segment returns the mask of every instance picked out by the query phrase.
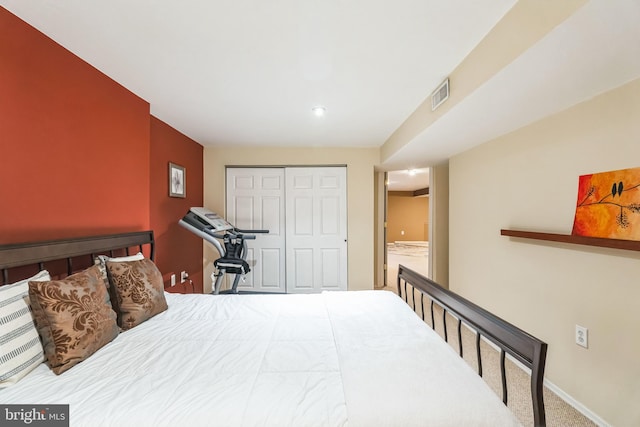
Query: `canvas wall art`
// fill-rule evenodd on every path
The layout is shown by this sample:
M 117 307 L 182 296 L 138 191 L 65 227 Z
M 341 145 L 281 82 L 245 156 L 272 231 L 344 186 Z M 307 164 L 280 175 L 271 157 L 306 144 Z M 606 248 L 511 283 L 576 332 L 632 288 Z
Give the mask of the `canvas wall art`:
M 578 194 L 572 235 L 630 240 L 640 240 L 640 168 L 627 169 L 579 176 Z

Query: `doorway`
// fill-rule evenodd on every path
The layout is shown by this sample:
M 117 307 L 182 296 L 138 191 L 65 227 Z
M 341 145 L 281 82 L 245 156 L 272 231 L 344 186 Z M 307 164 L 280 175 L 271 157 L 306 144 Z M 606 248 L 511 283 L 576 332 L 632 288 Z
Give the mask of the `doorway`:
M 240 229 L 270 229 L 270 234 L 248 242 L 248 262 L 252 270 L 239 286 L 239 290 L 282 293 L 316 293 L 325 290 L 347 290 L 347 233 L 346 166 L 330 167 L 228 167 L 226 171 L 226 218 Z
M 386 222 L 385 235 L 386 267 L 385 288 L 395 289 L 395 278 L 400 264 L 428 277 L 429 273 L 429 209 L 429 168 L 387 172 L 386 189 Z

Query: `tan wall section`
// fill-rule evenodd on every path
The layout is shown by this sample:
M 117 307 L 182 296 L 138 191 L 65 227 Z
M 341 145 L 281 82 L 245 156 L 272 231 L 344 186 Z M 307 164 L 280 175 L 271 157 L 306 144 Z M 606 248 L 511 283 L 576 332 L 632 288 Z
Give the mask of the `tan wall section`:
M 514 239 L 500 236 L 501 227 L 570 234 L 572 227 L 579 175 L 640 166 L 640 79 L 572 108 L 452 158 L 450 164 L 450 288 L 549 343 L 547 378 L 608 423 L 621 426 L 640 425 L 640 396 L 638 355 L 640 351 L 640 311 L 637 306 L 640 299 L 640 254 L 636 252 Z M 585 349 L 574 344 L 575 324 L 589 328 L 589 348 Z
M 375 206 L 374 225 L 374 244 L 375 248 L 374 253 L 374 273 L 375 287 L 383 287 L 385 283 L 384 265 L 385 253 L 385 234 L 384 229 L 385 207 L 386 198 L 384 193 L 386 189 L 385 182 L 385 172 L 375 172 L 374 181 L 374 200 Z
M 221 214 L 225 213 L 225 166 L 238 166 L 347 165 L 348 257 L 348 282 L 349 290 L 374 289 L 374 167 L 379 161 L 379 148 L 296 148 L 274 147 L 205 147 L 204 156 L 204 203 L 206 207 Z M 215 251 L 206 243 L 204 247 L 205 269 L 205 292 L 211 288 L 211 261 L 216 258 Z
M 411 192 L 389 192 L 387 204 L 387 242 L 402 241 L 428 241 L 428 228 L 429 198 L 424 196 L 420 197 L 414 197 Z
M 430 278 L 445 288 L 449 288 L 449 244 L 450 246 L 449 234 L 449 162 L 447 161 L 432 167 L 430 177 L 431 181 L 430 190 L 431 218 L 430 251 L 431 253 L 429 271 Z

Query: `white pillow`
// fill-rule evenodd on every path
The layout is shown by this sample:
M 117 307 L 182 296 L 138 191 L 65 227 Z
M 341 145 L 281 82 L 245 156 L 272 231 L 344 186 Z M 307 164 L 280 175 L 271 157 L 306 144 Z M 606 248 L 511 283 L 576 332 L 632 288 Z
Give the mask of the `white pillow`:
M 42 345 L 32 316 L 28 291 L 28 281 L 47 281 L 52 279 L 46 269 L 29 278 L 9 285 L 0 286 L 0 388 L 7 387 L 17 382 L 44 361 L 44 354 Z
M 118 257 L 114 257 L 114 258 L 103 255 L 99 255 L 98 257 L 102 260 L 113 262 L 121 262 L 136 261 L 144 259 L 144 255 L 140 252 L 136 253 L 138 254 L 128 256 Z

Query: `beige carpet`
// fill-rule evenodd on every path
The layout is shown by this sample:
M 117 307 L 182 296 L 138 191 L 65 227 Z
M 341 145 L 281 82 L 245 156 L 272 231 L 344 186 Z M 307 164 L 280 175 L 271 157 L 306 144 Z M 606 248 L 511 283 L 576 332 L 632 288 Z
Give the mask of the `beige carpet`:
M 508 359 L 505 364 L 507 380 L 508 406 L 524 426 L 533 426 L 533 414 L 530 387 L 530 376 Z M 554 393 L 545 387 L 544 392 L 544 398 L 547 426 L 552 427 L 572 427 L 595 426 L 595 424 Z M 481 341 L 481 354 L 483 369 L 483 378 L 502 400 L 502 397 L 499 357 L 499 352 L 486 343 Z M 477 365 L 475 341 L 475 334 L 463 326 L 462 331 L 463 358 L 477 371 Z M 449 339 L 449 344 L 458 352 L 457 327 L 457 319 L 447 315 L 447 328 Z M 442 309 L 434 305 L 436 331 L 441 337 L 445 336 L 442 321 Z M 425 313 L 425 322 L 431 326 L 431 319 L 429 309 L 429 300 L 425 296 L 424 301 Z M 417 314 L 421 315 L 419 294 L 416 293 Z M 397 293 L 395 286 L 382 288 Z M 408 302 L 412 302 L 410 294 Z

